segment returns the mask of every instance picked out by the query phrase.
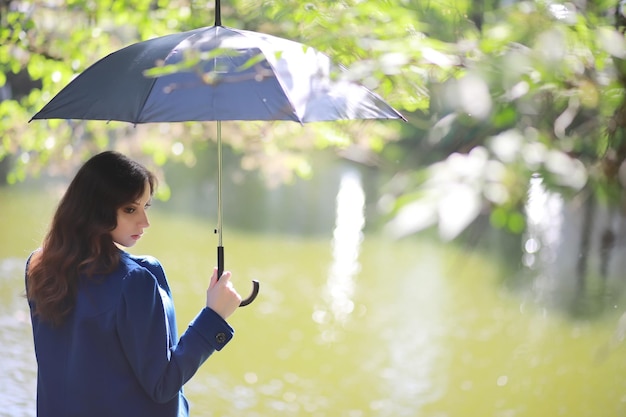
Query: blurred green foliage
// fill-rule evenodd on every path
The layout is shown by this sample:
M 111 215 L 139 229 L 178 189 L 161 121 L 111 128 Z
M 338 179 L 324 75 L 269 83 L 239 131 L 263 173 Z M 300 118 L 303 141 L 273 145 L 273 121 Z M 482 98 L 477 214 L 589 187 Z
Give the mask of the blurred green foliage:
M 267 123 L 229 123 L 223 139 L 239 153 L 246 168 L 270 171 L 277 161 L 285 161 L 285 170 L 298 175 L 311 175 L 306 156 L 312 149 L 334 148 L 350 158 L 377 165 L 392 177 L 382 191 L 382 206 L 393 220 L 390 226 L 400 235 L 438 224 L 443 238 L 454 238 L 481 213 L 490 213 L 492 224 L 516 233 L 524 229 L 522 210 L 531 176 L 541 174 L 547 187 L 568 196 L 591 191 L 608 204 L 621 205 L 626 154 L 624 88 L 626 77 L 626 42 L 622 30 L 623 11 L 616 0 L 575 3 L 554 1 L 410 0 L 275 1 L 231 0 L 222 2 L 222 25 L 268 33 L 312 45 L 348 68 L 350 73 L 405 114 L 409 122 L 359 122 L 290 126 Z M 50 121 L 29 122 L 30 117 L 77 74 L 101 57 L 132 42 L 214 24 L 214 2 L 193 0 L 2 0 L 0 4 L 0 172 L 12 184 L 34 174 L 64 172 L 95 151 L 109 147 L 150 155 L 151 164 L 156 168 L 173 159 L 194 165 L 194 147 L 214 137 L 212 124 L 182 124 L 133 127 L 118 123 Z

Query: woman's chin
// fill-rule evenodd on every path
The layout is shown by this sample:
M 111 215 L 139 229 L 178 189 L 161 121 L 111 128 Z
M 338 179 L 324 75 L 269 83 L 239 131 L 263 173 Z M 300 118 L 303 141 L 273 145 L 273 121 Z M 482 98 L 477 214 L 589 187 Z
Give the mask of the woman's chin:
M 123 242 L 119 242 L 115 241 L 114 244 L 120 248 L 123 249 L 129 248 L 135 245 L 137 241 L 133 240 L 131 241 Z

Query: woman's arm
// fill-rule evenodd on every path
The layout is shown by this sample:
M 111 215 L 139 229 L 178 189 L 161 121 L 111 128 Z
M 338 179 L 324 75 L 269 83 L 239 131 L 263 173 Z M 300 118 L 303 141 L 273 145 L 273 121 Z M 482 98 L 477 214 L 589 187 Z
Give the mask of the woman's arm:
M 169 293 L 159 286 L 155 276 L 145 268 L 136 268 L 125 278 L 121 298 L 117 313 L 117 326 L 119 338 L 131 368 L 148 395 L 158 402 L 166 402 L 176 396 L 182 387 L 215 350 L 221 350 L 233 337 L 234 331 L 219 314 L 207 307 L 203 308 L 175 344 L 169 343 L 167 317 L 162 297 L 169 297 Z

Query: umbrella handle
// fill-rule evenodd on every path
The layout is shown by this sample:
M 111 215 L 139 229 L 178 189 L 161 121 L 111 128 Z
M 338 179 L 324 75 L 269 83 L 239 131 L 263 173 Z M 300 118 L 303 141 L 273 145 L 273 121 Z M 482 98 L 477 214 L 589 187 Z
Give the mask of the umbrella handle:
M 256 280 L 252 280 L 253 288 L 251 294 L 247 298 L 242 300 L 240 304 L 240 308 L 246 306 L 252 303 L 258 295 L 260 286 L 259 282 Z M 218 271 L 218 280 L 220 279 L 223 273 L 224 269 L 224 249 L 222 245 L 217 247 Z
M 243 307 L 248 305 L 254 301 L 257 296 L 259 292 L 259 288 L 260 286 L 259 281 L 255 280 L 252 280 L 253 288 L 251 293 L 250 294 L 247 298 L 242 300 L 239 307 Z

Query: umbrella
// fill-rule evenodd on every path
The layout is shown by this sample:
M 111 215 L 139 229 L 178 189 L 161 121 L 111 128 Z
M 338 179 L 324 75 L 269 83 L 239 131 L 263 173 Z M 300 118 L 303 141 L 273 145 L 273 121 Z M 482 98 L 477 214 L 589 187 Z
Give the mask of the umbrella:
M 218 155 L 217 224 L 218 244 L 217 248 L 218 278 L 222 274 L 224 267 L 224 251 L 222 239 L 222 166 L 221 121 L 236 120 L 288 120 L 301 123 L 353 119 L 406 119 L 378 95 L 361 85 L 336 75 L 346 69 L 332 63 L 329 57 L 313 48 L 293 41 L 257 32 L 229 28 L 221 24 L 220 1 L 216 0 L 216 25 L 163 36 L 136 43 L 116 51 L 98 61 L 81 73 L 30 119 L 69 119 L 123 121 L 135 124 L 158 122 L 217 121 Z M 253 281 L 253 293 L 240 304 L 246 305 L 253 301 L 259 290 L 259 281 Z

